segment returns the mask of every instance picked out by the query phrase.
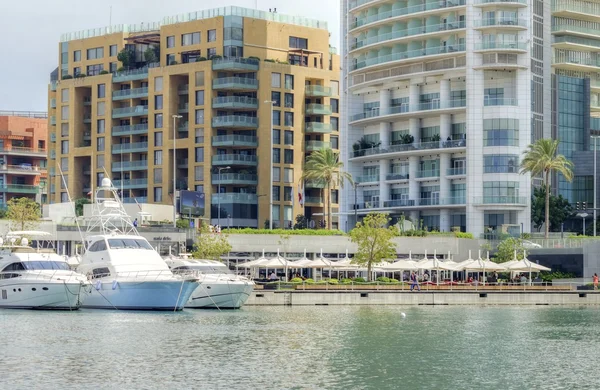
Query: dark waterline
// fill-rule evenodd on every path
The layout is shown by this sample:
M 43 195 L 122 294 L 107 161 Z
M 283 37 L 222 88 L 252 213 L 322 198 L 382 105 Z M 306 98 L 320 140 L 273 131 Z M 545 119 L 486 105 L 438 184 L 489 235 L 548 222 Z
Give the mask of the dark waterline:
M 2 389 L 32 388 L 61 389 L 153 388 L 250 389 L 569 389 L 591 388 L 600 385 L 600 374 L 597 369 L 600 356 L 600 309 L 593 307 L 333 307 L 246 307 L 241 310 L 224 312 L 187 310 L 180 313 L 124 312 L 81 310 L 77 312 L 46 312 L 11 310 L 0 311 L 0 385 Z

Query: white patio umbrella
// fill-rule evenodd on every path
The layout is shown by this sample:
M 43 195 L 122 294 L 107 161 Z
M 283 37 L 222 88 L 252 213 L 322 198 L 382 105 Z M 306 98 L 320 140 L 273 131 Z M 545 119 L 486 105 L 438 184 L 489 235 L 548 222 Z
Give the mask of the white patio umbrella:
M 508 266 L 508 270 L 512 271 L 523 272 L 529 272 L 529 280 L 531 280 L 531 273 L 534 272 L 547 271 L 551 271 L 551 269 L 536 263 L 534 263 L 527 259 L 525 251 L 524 252 L 524 259 L 516 262 Z
M 418 263 L 417 266 L 419 269 L 430 270 L 434 270 L 438 272 L 437 284 L 439 285 L 439 271 L 444 270 L 452 270 L 450 271 L 456 270 L 455 266 L 447 264 L 435 257 L 434 258 L 426 260 L 428 261 Z
M 310 264 L 312 261 L 306 257 L 306 250 L 304 250 L 304 255 L 301 259 L 289 262 L 289 268 L 293 268 L 297 269 L 302 268 L 306 268 L 306 265 Z
M 321 253 L 319 257 L 311 262 L 311 263 L 306 265 L 306 268 L 317 269 L 329 269 L 329 274 L 331 277 L 331 271 L 335 266 L 335 262 L 332 261 L 323 257 L 322 250 L 321 248 Z
M 485 285 L 485 278 L 486 272 L 497 271 L 502 271 L 506 269 L 505 266 L 495 263 L 486 258 L 486 260 L 482 259 L 479 251 L 479 257 L 478 259 L 456 265 L 456 267 L 462 270 L 476 272 L 483 272 L 484 276 L 484 280 L 483 285 Z
M 247 269 L 252 269 L 259 268 L 261 265 L 269 260 L 264 255 L 264 248 L 263 251 L 262 256 L 254 260 L 244 263 L 236 265 L 236 267 L 246 268 Z

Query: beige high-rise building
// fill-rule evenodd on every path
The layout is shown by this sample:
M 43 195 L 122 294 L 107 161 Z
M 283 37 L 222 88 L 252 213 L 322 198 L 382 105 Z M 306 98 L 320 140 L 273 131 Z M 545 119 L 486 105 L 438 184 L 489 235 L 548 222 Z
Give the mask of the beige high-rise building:
M 288 227 L 297 214 L 304 214 L 319 225 L 323 211 L 323 184 L 305 183 L 304 204 L 298 198 L 303 166 L 310 151 L 325 147 L 339 148 L 339 57 L 330 46 L 326 22 L 236 7 L 225 7 L 166 18 L 155 24 L 115 26 L 63 35 L 58 48 L 59 63 L 49 90 L 50 154 L 50 202 L 67 202 L 68 196 L 59 173 L 60 165 L 72 199 L 84 196 L 108 174 L 116 187 L 122 187 L 124 202 L 173 204 L 173 167 L 177 189 L 204 192 L 205 217 L 218 224 L 219 205 L 221 226 L 262 227 L 272 214 L 274 226 Z M 333 211 L 337 212 L 337 190 L 333 190 Z M 273 185 L 271 210 L 271 168 Z

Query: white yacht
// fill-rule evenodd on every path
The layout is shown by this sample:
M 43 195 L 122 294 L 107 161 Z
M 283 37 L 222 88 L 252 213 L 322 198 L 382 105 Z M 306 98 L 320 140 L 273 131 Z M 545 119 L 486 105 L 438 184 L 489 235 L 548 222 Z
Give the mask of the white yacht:
M 206 308 L 229 309 L 238 309 L 246 302 L 254 288 L 254 282 L 244 277 L 236 275 L 229 270 L 226 265 L 220 262 L 211 260 L 202 260 L 192 259 L 189 254 L 181 254 L 178 256 L 170 256 L 165 260 L 174 273 L 195 271 L 199 273 L 200 281 L 200 285 L 194 292 L 185 306 L 187 308 Z
M 92 217 L 89 223 L 85 240 L 86 249 L 77 268 L 78 271 L 88 276 L 92 284 L 92 288 L 82 307 L 88 308 L 143 310 L 181 310 L 193 292 L 198 286 L 198 276 L 191 273 L 174 275 L 161 257 L 152 247 L 144 237 L 140 236 L 124 209 L 116 190 L 108 178 L 103 178 L 101 187 L 96 190 L 92 205 Z
M 42 248 L 38 239 L 38 249 L 30 246 L 28 237 L 41 237 L 50 236 L 48 232 L 26 231 L 19 232 L 12 232 L 7 235 L 7 242 L 0 238 L 0 307 L 5 308 L 77 310 L 85 297 L 85 291 L 90 289 L 90 285 L 85 276 L 71 270 L 65 258 L 58 255 L 52 248 Z

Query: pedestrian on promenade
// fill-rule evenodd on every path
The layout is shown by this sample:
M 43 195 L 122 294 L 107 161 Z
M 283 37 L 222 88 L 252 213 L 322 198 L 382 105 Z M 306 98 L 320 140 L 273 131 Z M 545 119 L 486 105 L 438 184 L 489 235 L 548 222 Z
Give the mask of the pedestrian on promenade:
M 411 284 L 410 291 L 414 291 L 412 290 L 416 287 L 419 292 L 420 290 L 420 288 L 418 282 L 417 276 L 415 272 L 413 271 L 410 277 Z
M 594 290 L 598 290 L 598 286 L 599 278 L 596 272 L 593 276 L 593 280 Z

